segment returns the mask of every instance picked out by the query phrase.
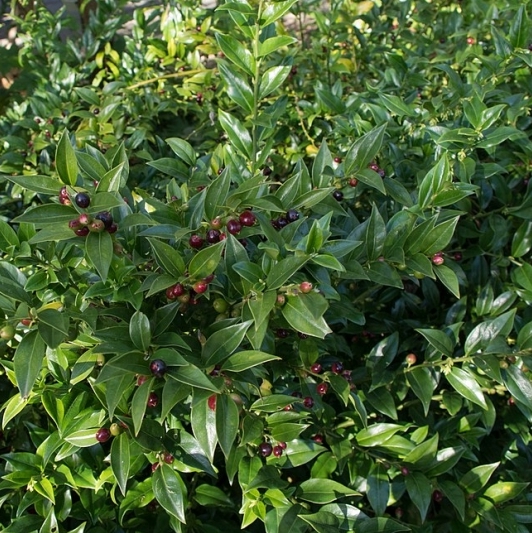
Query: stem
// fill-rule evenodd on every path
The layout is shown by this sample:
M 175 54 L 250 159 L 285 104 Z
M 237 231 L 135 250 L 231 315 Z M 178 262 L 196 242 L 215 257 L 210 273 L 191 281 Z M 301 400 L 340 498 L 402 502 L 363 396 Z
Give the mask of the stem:
M 139 87 L 151 84 L 156 82 L 162 79 L 166 79 L 182 77 L 203 72 L 200 68 L 195 70 L 191 70 L 174 73 L 167 74 L 148 79 L 137 83 L 125 88 L 125 90 L 133 90 Z
M 257 17 L 254 31 L 253 52 L 255 59 L 255 73 L 253 81 L 253 108 L 252 131 L 252 148 L 251 171 L 253 176 L 255 175 L 257 168 L 258 138 L 258 131 L 257 120 L 259 112 L 259 97 L 260 75 L 260 69 L 261 61 L 259 57 L 260 33 L 260 20 L 263 9 L 264 0 L 260 0 L 259 4 Z

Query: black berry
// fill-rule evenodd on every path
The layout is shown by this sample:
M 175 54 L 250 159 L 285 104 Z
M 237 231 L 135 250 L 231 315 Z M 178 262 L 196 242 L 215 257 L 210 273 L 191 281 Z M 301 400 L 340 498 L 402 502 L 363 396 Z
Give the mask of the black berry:
M 211 244 L 214 244 L 220 242 L 221 238 L 221 232 L 215 229 L 210 229 L 207 233 L 206 238 L 207 242 Z
M 267 457 L 271 455 L 273 450 L 273 448 L 271 444 L 266 442 L 264 442 L 259 445 L 259 452 L 263 457 Z
M 294 222 L 298 220 L 300 215 L 299 214 L 296 210 L 292 209 L 290 210 L 288 210 L 286 214 L 286 220 L 290 223 Z
M 203 245 L 204 243 L 204 239 L 198 235 L 192 235 L 189 240 L 189 244 L 192 248 L 196 249 L 200 249 Z
M 163 377 L 167 370 L 167 366 L 165 362 L 163 360 L 159 359 L 154 359 L 150 364 L 150 370 L 152 374 L 156 377 L 160 378 Z
M 76 194 L 75 199 L 76 205 L 81 208 L 86 208 L 90 206 L 90 198 L 88 194 L 83 192 L 79 192 L 81 193 Z
M 333 193 L 333 198 L 338 201 L 342 201 L 344 196 L 342 192 L 338 190 L 335 190 Z
M 95 215 L 95 219 L 102 221 L 104 224 L 105 229 L 109 229 L 112 225 L 114 221 L 112 216 L 110 212 L 108 211 L 102 211 Z

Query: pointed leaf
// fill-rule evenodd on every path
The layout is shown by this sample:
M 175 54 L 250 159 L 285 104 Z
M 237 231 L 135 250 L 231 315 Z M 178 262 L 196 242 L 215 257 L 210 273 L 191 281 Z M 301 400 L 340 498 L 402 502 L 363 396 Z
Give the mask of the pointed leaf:
M 64 130 L 62 134 L 56 150 L 56 169 L 60 179 L 64 184 L 73 186 L 76 184 L 78 172 L 78 165 L 76 155 L 73 147 L 70 141 L 68 130 Z
M 24 399 L 28 397 L 41 370 L 42 364 L 46 349 L 46 345 L 38 332 L 35 330 L 26 334 L 21 341 L 17 348 L 13 359 L 15 376 L 21 397 Z
M 111 235 L 108 232 L 104 231 L 100 233 L 89 233 L 86 239 L 85 248 L 86 255 L 97 270 L 103 282 L 106 282 L 113 257 L 113 243 Z
M 131 457 L 130 456 L 130 442 L 127 433 L 121 433 L 113 439 L 111 446 L 111 467 L 123 496 L 126 494 L 126 487 L 129 474 Z
M 153 490 L 155 497 L 161 506 L 171 515 L 178 519 L 180 522 L 185 523 L 185 510 L 187 506 L 187 489 L 178 472 L 163 462 L 155 471 L 153 475 Z

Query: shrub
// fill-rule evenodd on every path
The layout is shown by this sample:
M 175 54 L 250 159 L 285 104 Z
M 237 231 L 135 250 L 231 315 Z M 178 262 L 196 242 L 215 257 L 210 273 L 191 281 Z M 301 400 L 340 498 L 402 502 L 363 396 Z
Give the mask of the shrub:
M 525 7 L 513 4 L 501 12 L 484 3 L 340 3 L 313 15 L 317 29 L 295 39 L 280 22 L 292 8 L 302 17 L 315 6 L 288 2 L 226 3 L 213 12 L 191 6 L 157 8 L 162 36 L 151 37 L 150 11 L 137 11 L 132 35 L 99 40 L 81 61 L 60 68 L 73 71 L 66 93 L 37 79 L 34 93 L 3 118 L 4 136 L 5 207 L 9 198 L 20 202 L 0 224 L 0 284 L 3 422 L 0 522 L 6 531 L 268 531 L 528 531 L 531 516 L 530 489 L 532 398 L 530 221 L 530 79 L 529 28 Z M 37 138 L 35 123 L 23 118 L 41 97 L 46 104 L 74 106 L 32 158 L 12 158 L 14 139 Z M 181 61 L 195 62 L 201 53 L 216 56 L 216 61 L 196 63 L 198 72 L 183 74 Z M 164 141 L 157 131 L 170 117 L 179 125 Z M 91 73 L 91 87 L 80 86 L 83 69 Z M 151 83 L 164 83 L 165 93 L 154 96 Z M 147 116 L 137 116 L 147 97 Z M 21 122 L 7 124 L 16 111 Z

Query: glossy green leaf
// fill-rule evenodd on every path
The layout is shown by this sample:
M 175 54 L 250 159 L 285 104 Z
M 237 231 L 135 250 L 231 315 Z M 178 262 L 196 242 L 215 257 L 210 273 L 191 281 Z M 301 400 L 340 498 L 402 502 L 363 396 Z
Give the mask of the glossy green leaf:
M 246 350 L 244 351 L 235 353 L 226 360 L 222 366 L 222 370 L 234 372 L 241 372 L 255 366 L 261 365 L 267 362 L 281 359 L 280 357 L 256 350 Z
M 293 329 L 298 332 L 315 337 L 323 338 L 332 331 L 323 317 L 324 309 L 327 305 L 325 299 L 320 295 L 316 293 L 309 293 L 295 296 L 288 296 L 285 304 L 282 308 L 282 313 L 284 317 Z
M 207 189 L 205 200 L 205 214 L 207 218 L 211 220 L 217 217 L 223 208 L 225 206 L 231 183 L 232 178 L 230 172 L 224 171 L 213 180 Z
M 189 364 L 184 366 L 180 366 L 174 370 L 171 371 L 167 374 L 172 378 L 184 384 L 214 392 L 219 392 L 218 387 L 214 385 L 204 372 L 194 365 Z
M 129 333 L 132 341 L 136 348 L 141 351 L 146 352 L 150 346 L 151 338 L 151 332 L 149 319 L 145 314 L 139 311 L 136 311 L 131 318 L 129 324 Z
M 449 336 L 440 330 L 424 328 L 419 328 L 415 330 L 420 333 L 429 343 L 433 347 L 444 355 L 452 358 L 453 350 L 453 344 Z
M 345 174 L 350 175 L 354 174 L 358 175 L 361 171 L 366 169 L 371 161 L 372 161 L 380 150 L 383 142 L 386 125 L 384 124 L 367 133 L 353 143 L 346 155 L 344 162 Z
M 388 440 L 399 431 L 405 431 L 409 427 L 403 425 L 387 423 L 378 423 L 367 427 L 359 431 L 356 436 L 356 439 L 359 445 L 368 447 L 381 445 Z
M 481 388 L 471 373 L 458 367 L 453 366 L 450 372 L 446 374 L 446 378 L 449 383 L 460 395 L 483 408 L 483 409 L 487 409 L 487 405 Z
M 133 423 L 135 436 L 138 436 L 143 422 L 147 407 L 148 399 L 152 389 L 154 378 L 152 378 L 147 380 L 138 387 L 137 388 L 133 396 L 131 403 L 131 415 Z
M 28 397 L 39 374 L 42 367 L 43 359 L 45 354 L 46 346 L 42 338 L 38 332 L 35 330 L 26 334 L 21 341 L 15 352 L 13 359 L 15 376 L 20 393 L 23 399 Z
M 219 47 L 224 54 L 230 61 L 249 75 L 254 77 L 256 66 L 255 60 L 251 52 L 247 49 L 234 37 L 217 33 L 216 38 Z
M 217 397 L 216 410 L 216 432 L 218 441 L 223 452 L 226 458 L 228 457 L 238 432 L 239 424 L 239 411 L 233 399 L 228 394 L 222 394 Z
M 460 478 L 459 482 L 460 486 L 468 493 L 475 493 L 480 491 L 488 482 L 491 476 L 501 463 L 497 462 L 491 464 L 481 465 L 473 468 Z
M 170 275 L 179 278 L 184 272 L 186 267 L 180 253 L 170 245 L 156 239 L 148 239 L 158 264 Z
M 49 348 L 56 348 L 64 341 L 68 334 L 69 321 L 67 316 L 60 312 L 54 309 L 46 309 L 38 313 L 38 330 L 41 337 Z
M 322 504 L 331 502 L 344 496 L 356 496 L 361 494 L 333 480 L 327 479 L 308 479 L 300 484 L 297 490 L 298 496 L 302 499 L 309 502 Z
M 528 409 L 532 409 L 532 384 L 530 378 L 516 365 L 509 365 L 504 374 L 504 382 L 510 393 L 515 400 L 520 403 Z
M 187 489 L 179 473 L 168 465 L 163 463 L 157 468 L 153 474 L 153 490 L 155 497 L 159 503 L 168 513 L 176 518 L 182 523 L 186 523 L 185 511 L 187 504 Z
M 188 142 L 180 138 L 174 137 L 166 139 L 167 144 L 168 144 L 176 156 L 180 158 L 185 164 L 191 167 L 196 164 L 196 155 L 195 151 L 192 146 Z
M 390 482 L 384 466 L 379 463 L 374 463 L 367 477 L 367 497 L 372 508 L 377 516 L 383 515 L 387 506 L 390 495 Z
M 202 358 L 206 366 L 209 366 L 221 363 L 236 350 L 243 340 L 247 330 L 251 325 L 253 321 L 246 321 L 242 323 L 233 325 L 213 333 L 208 339 L 203 347 Z
M 121 492 L 125 496 L 127 482 L 129 475 L 131 458 L 130 453 L 130 442 L 127 433 L 122 433 L 114 438 L 111 447 L 111 466 Z
M 89 233 L 86 239 L 85 246 L 85 251 L 86 255 L 98 272 L 103 282 L 107 281 L 107 278 L 113 257 L 113 241 L 110 234 L 105 231 L 100 233 Z
M 68 130 L 64 130 L 58 143 L 55 158 L 56 167 L 59 177 L 64 184 L 73 186 L 76 185 L 78 172 L 78 165 L 74 149 L 71 143 Z
M 278 20 L 289 12 L 292 7 L 298 0 L 284 0 L 278 2 L 268 3 L 262 12 L 261 23 L 262 27 L 265 27 L 274 22 Z
M 188 266 L 188 272 L 191 279 L 199 280 L 213 274 L 221 259 L 224 248 L 224 241 L 217 243 L 199 251 L 199 252 L 194 255 Z
M 201 447 L 205 455 L 212 462 L 218 440 L 216 426 L 216 414 L 215 409 L 211 409 L 208 399 L 212 395 L 203 390 L 194 389 L 191 416 L 191 424 L 193 433 Z
M 63 224 L 67 225 L 70 220 L 77 218 L 78 214 L 76 210 L 73 207 L 59 204 L 45 204 L 32 207 L 13 220 L 15 222 L 23 222 L 35 224 L 36 228 L 44 227 L 50 224 Z
M 421 521 L 425 522 L 429 506 L 431 502 L 432 494 L 432 488 L 430 480 L 423 474 L 419 472 L 411 472 L 406 478 L 406 487 L 408 494 L 412 501 L 419 511 L 421 517 Z
M 424 367 L 415 367 L 406 373 L 407 382 L 411 386 L 414 393 L 422 403 L 425 415 L 427 417 L 429 410 L 432 399 L 432 395 L 435 387 L 431 374 L 428 368 Z
M 287 47 L 297 42 L 297 38 L 287 35 L 280 35 L 271 37 L 259 43 L 258 56 L 263 57 L 268 55 L 282 48 Z
M 291 67 L 289 66 L 276 66 L 270 68 L 262 74 L 259 86 L 259 99 L 262 99 L 269 95 L 281 86 L 290 73 Z

